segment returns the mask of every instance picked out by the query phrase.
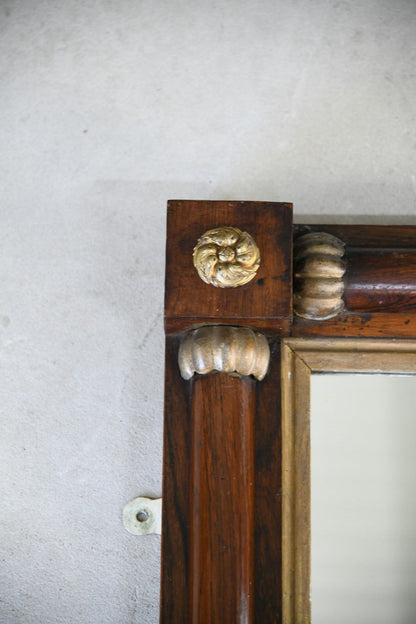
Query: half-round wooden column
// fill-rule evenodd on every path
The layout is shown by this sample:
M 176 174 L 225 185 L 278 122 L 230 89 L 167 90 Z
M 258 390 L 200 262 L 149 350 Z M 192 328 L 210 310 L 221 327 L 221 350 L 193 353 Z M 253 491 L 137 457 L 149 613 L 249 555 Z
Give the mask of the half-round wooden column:
M 160 622 L 164 624 L 238 624 L 258 622 L 270 624 L 281 620 L 281 526 L 280 395 L 279 338 L 289 335 L 292 321 L 292 210 L 289 204 L 263 202 L 174 200 L 168 203 L 167 223 L 165 313 L 166 347 L 163 475 L 161 597 Z M 274 356 L 266 379 L 259 383 L 268 366 L 269 352 L 265 338 L 257 332 L 264 332 L 270 340 Z M 178 350 L 182 375 L 178 365 Z
M 190 579 L 190 621 L 194 624 L 218 622 L 246 624 L 253 623 L 254 585 L 254 460 L 255 379 L 263 379 L 269 364 L 269 346 L 264 336 L 250 329 L 220 326 L 210 326 L 189 332 L 180 346 L 179 361 L 182 377 L 191 380 L 191 476 Z
M 367 245 L 371 241 L 371 246 L 360 246 L 360 237 L 351 239 L 349 228 L 345 228 L 340 234 L 346 234 L 345 241 L 329 232 L 321 231 L 309 232 L 297 238 L 294 245 L 294 310 L 296 315 L 301 318 L 314 321 L 326 321 L 343 314 L 345 319 L 352 314 L 408 313 L 414 310 L 416 302 L 416 251 L 414 247 L 415 241 L 401 240 L 400 236 L 395 240 L 389 239 L 385 228 L 372 228 L 374 239 L 366 240 Z M 362 316 L 364 324 L 370 317 Z

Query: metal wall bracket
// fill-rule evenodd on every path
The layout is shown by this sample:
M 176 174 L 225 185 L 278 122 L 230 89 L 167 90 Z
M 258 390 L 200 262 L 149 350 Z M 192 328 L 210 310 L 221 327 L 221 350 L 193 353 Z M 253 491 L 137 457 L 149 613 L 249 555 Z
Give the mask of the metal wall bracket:
M 151 499 L 143 497 L 137 497 L 126 504 L 123 510 L 123 524 L 127 531 L 136 535 L 157 534 L 161 534 L 161 521 L 162 499 Z

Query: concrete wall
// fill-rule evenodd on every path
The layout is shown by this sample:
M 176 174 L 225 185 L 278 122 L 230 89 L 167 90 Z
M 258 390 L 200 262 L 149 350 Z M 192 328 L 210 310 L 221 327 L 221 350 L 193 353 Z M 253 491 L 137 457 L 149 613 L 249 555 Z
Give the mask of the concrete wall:
M 2 0 L 0 7 L 1 144 L 2 198 L 0 209 L 1 446 L 2 536 L 0 622 L 10 624 L 119 624 L 158 621 L 159 536 L 135 537 L 125 531 L 121 522 L 122 505 L 138 494 L 158 496 L 161 490 L 163 333 L 162 329 L 165 207 L 167 198 L 256 199 L 294 202 L 296 220 L 416 222 L 415 131 L 416 3 L 412 0 L 280 0 L 211 2 L 183 0 Z

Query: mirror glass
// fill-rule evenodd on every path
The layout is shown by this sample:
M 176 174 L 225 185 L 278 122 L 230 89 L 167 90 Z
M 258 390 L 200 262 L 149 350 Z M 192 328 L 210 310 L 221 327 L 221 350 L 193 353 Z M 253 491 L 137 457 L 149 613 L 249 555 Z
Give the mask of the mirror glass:
M 416 376 L 376 374 L 338 374 L 313 374 L 311 381 L 311 599 L 313 624 L 416 624 Z

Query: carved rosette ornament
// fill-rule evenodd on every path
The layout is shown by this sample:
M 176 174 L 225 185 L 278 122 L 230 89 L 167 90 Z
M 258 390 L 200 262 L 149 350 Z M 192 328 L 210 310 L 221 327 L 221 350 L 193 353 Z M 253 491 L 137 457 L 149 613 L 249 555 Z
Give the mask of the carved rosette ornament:
M 254 278 L 260 264 L 260 252 L 254 240 L 247 232 L 243 232 L 236 228 L 228 226 L 224 226 L 209 230 L 199 238 L 193 252 L 193 261 L 198 274 L 203 281 L 214 286 L 222 288 L 231 288 L 244 285 Z
M 252 375 L 258 380 L 262 380 L 265 376 L 269 367 L 270 352 L 268 342 L 264 335 L 248 328 L 225 326 L 205 326 L 187 333 L 180 346 L 178 359 L 181 375 L 184 379 L 190 379 L 195 373 L 202 374 L 207 374 L 215 371 L 244 376 Z
M 308 319 L 325 320 L 337 316 L 344 308 L 344 303 L 342 299 L 344 288 L 343 277 L 347 266 L 343 259 L 345 244 L 339 239 L 329 233 L 314 232 L 302 236 L 295 241 L 294 250 L 294 311 L 297 316 Z

